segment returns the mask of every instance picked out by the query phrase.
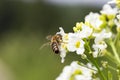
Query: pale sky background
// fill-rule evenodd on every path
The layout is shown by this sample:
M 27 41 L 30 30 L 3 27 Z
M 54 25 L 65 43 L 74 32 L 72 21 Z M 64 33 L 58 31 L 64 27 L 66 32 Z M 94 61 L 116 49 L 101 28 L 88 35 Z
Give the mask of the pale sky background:
M 112 1 L 110 0 L 43 0 L 44 2 L 49 3 L 53 5 L 64 6 L 62 5 L 69 6 L 73 6 L 77 5 L 82 6 L 93 6 L 100 7 L 109 1 Z

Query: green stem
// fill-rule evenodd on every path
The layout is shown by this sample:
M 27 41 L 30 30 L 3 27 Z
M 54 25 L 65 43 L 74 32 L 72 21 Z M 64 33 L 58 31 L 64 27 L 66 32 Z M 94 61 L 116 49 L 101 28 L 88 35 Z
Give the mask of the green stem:
M 89 69 L 94 70 L 92 71 L 97 71 L 97 70 L 89 67 L 85 65 L 79 63 L 79 65 L 80 65 Z M 91 61 L 90 60 L 86 58 L 87 61 L 91 63 Z
M 115 46 L 112 40 L 110 40 L 110 44 L 115 57 L 118 63 L 120 63 L 120 59 L 115 47 Z
M 108 71 L 108 80 L 113 80 L 112 77 L 112 75 L 110 71 Z
M 117 40 L 119 39 L 120 33 L 118 32 L 114 40 L 114 44 L 116 44 Z
M 116 60 L 114 56 L 113 56 L 111 52 L 107 51 L 106 52 L 106 57 L 111 61 L 116 64 L 120 64 L 114 60 Z
M 118 78 L 118 80 L 120 80 L 120 70 L 117 70 Z
M 108 80 L 106 78 L 100 69 L 100 68 L 97 62 L 96 62 L 95 58 L 92 58 L 94 57 L 90 54 L 88 54 L 89 58 L 90 58 L 92 59 L 88 59 L 92 64 L 93 62 L 93 64 L 97 69 L 100 74 L 100 75 L 102 78 L 102 80 Z M 92 53 L 92 51 L 88 42 L 88 40 L 87 42 L 85 39 L 86 45 L 88 48 L 89 53 Z
M 120 75 L 118 75 L 118 79 L 120 80 Z
M 92 63 L 97 69 L 99 73 L 102 78 L 102 80 L 107 80 L 104 75 L 100 69 L 100 68 L 95 59 L 91 56 L 91 59 L 85 59 L 88 61 Z
M 85 42 L 88 49 L 89 53 L 92 53 L 92 51 L 89 44 L 87 40 L 85 38 Z M 89 41 L 90 41 L 90 40 L 89 39 Z
M 115 71 L 116 71 L 116 68 L 112 67 L 113 66 L 108 65 L 108 69 L 109 68 Z
M 100 69 L 99 65 L 98 65 L 96 60 L 94 60 L 94 62 L 96 66 L 96 67 L 98 70 L 98 71 L 103 79 L 104 80 L 108 80 L 106 78 Z M 92 58 L 94 59 L 93 56 Z

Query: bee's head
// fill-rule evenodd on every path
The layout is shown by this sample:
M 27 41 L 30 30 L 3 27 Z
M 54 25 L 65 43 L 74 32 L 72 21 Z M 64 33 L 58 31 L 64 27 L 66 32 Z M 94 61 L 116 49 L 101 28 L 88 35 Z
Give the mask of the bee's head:
M 62 40 L 62 35 L 60 34 L 56 34 L 56 37 L 57 41 L 61 42 Z

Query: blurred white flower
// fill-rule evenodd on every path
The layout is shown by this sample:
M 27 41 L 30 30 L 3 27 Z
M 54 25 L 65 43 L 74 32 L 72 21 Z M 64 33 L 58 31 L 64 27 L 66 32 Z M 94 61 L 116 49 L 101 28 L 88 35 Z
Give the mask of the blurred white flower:
M 73 61 L 70 66 L 65 66 L 62 72 L 56 79 L 57 80 L 92 80 L 92 73 L 95 72 L 91 69 L 89 69 L 85 67 L 78 64 L 77 61 Z
M 120 23 L 116 18 L 114 21 L 116 26 L 119 27 L 120 27 Z
M 103 23 L 102 19 L 101 21 L 100 18 L 100 14 L 91 12 L 85 17 L 85 22 L 90 23 L 91 26 L 95 29 L 100 30 L 100 27 Z
M 2 59 L 0 57 L 0 80 L 15 80 L 15 75 L 14 75 L 12 70 L 10 69 L 8 65 L 4 63 Z
M 117 19 L 114 20 L 115 24 L 117 27 L 118 28 L 116 28 L 119 33 L 120 31 L 120 10 L 118 16 L 117 14 Z
M 109 4 L 106 4 L 102 7 L 104 8 L 100 11 L 102 14 L 109 15 L 116 15 L 117 13 L 117 8 L 112 8 Z
M 105 39 L 109 38 L 113 35 L 112 34 L 111 32 L 107 32 L 104 28 L 100 33 L 93 33 L 93 35 L 95 38 L 93 46 L 92 46 L 94 50 L 93 55 L 95 57 L 96 57 L 99 55 L 97 54 L 103 51 L 107 48 L 107 45 L 104 40 Z
M 111 0 L 113 1 L 109 1 L 108 4 L 117 4 L 117 6 L 120 6 L 120 0 Z
M 114 21 L 116 26 L 118 26 L 116 28 L 119 33 L 120 31 L 120 20 L 115 19 Z
M 79 37 L 76 33 L 69 33 L 68 36 L 68 43 L 67 47 L 68 51 L 72 52 L 76 51 L 77 54 L 83 54 L 85 50 L 84 48 L 84 44 L 85 44 L 83 40 L 80 38 Z
M 120 21 L 120 11 L 118 16 L 117 14 L 117 17 Z

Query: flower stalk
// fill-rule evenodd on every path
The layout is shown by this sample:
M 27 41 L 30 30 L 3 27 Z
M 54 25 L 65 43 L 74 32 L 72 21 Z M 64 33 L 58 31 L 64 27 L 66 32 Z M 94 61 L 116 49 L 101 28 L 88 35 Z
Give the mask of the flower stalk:
M 112 40 L 110 40 L 110 44 L 115 57 L 117 62 L 120 64 L 120 58 L 117 52 L 114 44 Z

